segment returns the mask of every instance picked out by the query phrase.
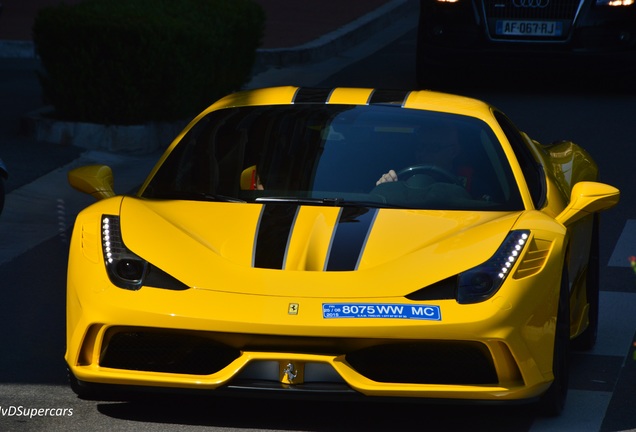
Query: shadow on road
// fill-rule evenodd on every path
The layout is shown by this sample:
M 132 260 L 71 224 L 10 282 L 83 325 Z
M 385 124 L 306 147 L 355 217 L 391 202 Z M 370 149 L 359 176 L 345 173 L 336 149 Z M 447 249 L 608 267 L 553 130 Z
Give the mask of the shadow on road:
M 98 404 L 98 411 L 104 415 L 123 420 L 148 423 L 177 424 L 223 428 L 244 428 L 264 430 L 351 431 L 386 430 L 470 430 L 499 431 L 528 430 L 536 414 L 530 406 L 461 406 L 461 416 L 457 415 L 458 407 L 454 405 L 436 405 L 413 403 L 374 403 L 306 401 L 270 399 L 254 399 L 190 397 L 153 396 L 149 399 L 127 402 Z

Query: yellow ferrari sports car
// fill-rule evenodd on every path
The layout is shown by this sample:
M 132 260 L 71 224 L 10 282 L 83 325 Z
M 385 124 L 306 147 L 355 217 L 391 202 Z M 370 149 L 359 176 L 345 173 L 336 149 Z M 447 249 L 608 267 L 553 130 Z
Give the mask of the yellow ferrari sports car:
M 280 87 L 239 92 L 222 98 L 196 117 L 170 145 L 135 195 L 114 195 L 112 172 L 107 166 L 84 166 L 69 172 L 70 185 L 99 199 L 79 214 L 73 230 L 68 267 L 66 359 L 74 391 L 85 397 L 113 388 L 199 390 L 220 394 L 259 392 L 297 397 L 410 398 L 418 400 L 538 402 L 549 412 L 559 413 L 567 394 L 569 345 L 593 346 L 598 319 L 598 213 L 617 204 L 620 191 L 598 181 L 598 169 L 588 152 L 567 140 L 544 146 L 517 129 L 501 111 L 478 100 L 428 91 L 389 91 L 359 88 L 324 89 Z

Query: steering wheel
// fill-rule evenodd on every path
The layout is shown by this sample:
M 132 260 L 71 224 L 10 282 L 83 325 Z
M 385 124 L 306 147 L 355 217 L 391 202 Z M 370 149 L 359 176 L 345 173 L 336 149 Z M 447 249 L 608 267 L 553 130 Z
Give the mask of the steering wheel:
M 446 170 L 436 165 L 424 164 L 420 165 L 413 165 L 402 169 L 397 173 L 398 179 L 402 180 L 402 177 L 410 177 L 416 174 L 425 174 L 430 175 L 443 182 L 455 184 L 460 184 L 460 180 L 457 176 Z

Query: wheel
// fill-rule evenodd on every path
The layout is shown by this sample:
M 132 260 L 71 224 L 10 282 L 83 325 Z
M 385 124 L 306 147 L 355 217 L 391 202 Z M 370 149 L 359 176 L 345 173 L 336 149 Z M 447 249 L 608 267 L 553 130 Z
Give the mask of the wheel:
M 403 180 L 403 177 L 409 177 L 418 174 L 424 174 L 429 175 L 443 182 L 455 184 L 460 184 L 459 178 L 450 172 L 436 165 L 425 164 L 423 165 L 413 165 L 400 170 L 397 174 L 399 180 Z
M 72 373 L 68 368 L 67 370 L 67 374 L 71 390 L 81 399 L 91 399 L 94 394 L 89 387 L 84 386 Z
M 67 374 L 71 390 L 77 395 L 79 399 L 93 401 L 132 401 L 144 396 L 142 392 L 135 392 L 126 387 L 117 385 L 105 384 L 99 384 L 89 383 L 78 380 L 67 366 Z
M 553 368 L 554 380 L 549 388 L 539 401 L 539 406 L 541 413 L 547 416 L 557 416 L 562 412 L 567 397 L 569 380 L 570 346 L 570 319 L 569 296 L 569 282 L 565 263 L 564 265 L 561 282 L 558 307 L 553 356 Z
M 97 400 L 98 394 L 92 387 L 87 385 L 81 381 L 77 379 L 73 373 L 67 367 L 67 374 L 71 390 L 81 399 L 90 400 Z
M 586 296 L 589 307 L 588 310 L 588 327 L 578 336 L 572 342 L 573 348 L 580 350 L 589 350 L 593 348 L 597 339 L 599 315 L 599 293 L 600 289 L 599 274 L 599 216 L 597 213 L 594 217 L 592 234 L 588 264 L 586 275 Z

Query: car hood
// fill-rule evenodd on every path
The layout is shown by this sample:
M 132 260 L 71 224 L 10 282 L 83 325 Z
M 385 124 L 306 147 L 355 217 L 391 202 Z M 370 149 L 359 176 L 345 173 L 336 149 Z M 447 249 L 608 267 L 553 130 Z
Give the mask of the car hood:
M 453 275 L 482 263 L 493 255 L 519 216 L 519 212 L 482 212 L 390 209 L 283 204 L 253 204 L 187 201 L 153 201 L 128 197 L 122 200 L 120 216 L 123 241 L 128 249 L 191 287 L 229 292 L 275 295 L 316 295 L 349 296 L 352 288 L 369 296 L 399 296 Z M 311 290 L 312 286 L 319 286 L 321 290 Z

